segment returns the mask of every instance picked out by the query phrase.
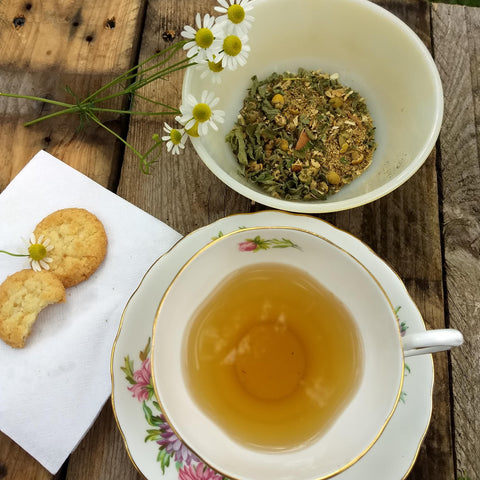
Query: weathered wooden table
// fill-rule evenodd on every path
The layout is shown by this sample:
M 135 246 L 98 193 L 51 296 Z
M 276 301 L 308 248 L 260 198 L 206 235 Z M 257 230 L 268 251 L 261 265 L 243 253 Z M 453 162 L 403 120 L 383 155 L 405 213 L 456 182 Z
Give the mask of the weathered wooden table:
M 480 9 L 438 4 L 433 6 L 425 0 L 381 0 L 377 1 L 411 26 L 432 52 L 441 75 L 445 98 L 444 122 L 439 141 L 422 168 L 404 186 L 382 199 L 361 208 L 320 217 L 362 239 L 397 271 L 421 311 L 428 328 L 456 327 L 464 333 L 466 344 L 452 352 L 434 355 L 435 375 L 432 421 L 408 480 L 480 479 L 480 329 L 477 325 L 480 311 L 480 154 Z M 0 0 L 0 92 L 21 93 L 59 99 L 68 98 L 62 87 L 66 84 L 80 95 L 88 93 L 131 66 L 176 41 L 184 25 L 193 23 L 195 12 L 213 12 L 214 0 L 125 0 L 99 2 L 95 0 Z M 180 157 L 163 156 L 149 177 L 140 172 L 137 159 L 108 133 L 94 125 L 77 132 L 78 118 L 62 117 L 25 129 L 22 123 L 55 110 L 30 101 L 0 98 L 0 192 L 38 150 L 44 149 L 184 234 L 229 214 L 261 209 L 219 182 L 202 163 L 190 145 Z M 9 438 L 0 433 L 0 480 L 57 479 L 75 480 L 142 479 L 129 460 L 108 401 L 90 431 L 56 476 L 52 476 Z M 161 133 L 164 119 L 157 117 L 134 117 L 128 120 L 112 115 L 107 126 L 120 134 L 128 134 L 128 141 L 140 150 L 151 144 L 152 133 Z M 180 104 L 182 73 L 176 73 L 170 81 L 148 86 L 147 96 L 176 105 Z M 292 36 L 302 26 L 292 25 Z

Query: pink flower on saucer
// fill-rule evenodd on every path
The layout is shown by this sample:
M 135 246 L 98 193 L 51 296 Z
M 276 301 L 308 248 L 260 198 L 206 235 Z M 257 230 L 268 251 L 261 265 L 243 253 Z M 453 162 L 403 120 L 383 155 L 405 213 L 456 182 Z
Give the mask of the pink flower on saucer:
M 147 400 L 149 398 L 150 390 L 149 386 L 151 379 L 151 371 L 150 358 L 143 361 L 141 367 L 135 371 L 133 377 L 136 383 L 133 385 L 128 387 L 128 390 L 132 392 L 133 396 L 134 397 L 141 401 Z
M 187 465 L 183 467 L 179 470 L 179 480 L 222 480 L 222 476 L 217 473 L 213 470 L 202 463 L 199 463 L 195 466 L 191 465 Z
M 256 249 L 257 248 L 257 244 L 252 240 L 246 240 L 248 241 L 240 242 L 238 245 L 240 251 L 252 251 Z

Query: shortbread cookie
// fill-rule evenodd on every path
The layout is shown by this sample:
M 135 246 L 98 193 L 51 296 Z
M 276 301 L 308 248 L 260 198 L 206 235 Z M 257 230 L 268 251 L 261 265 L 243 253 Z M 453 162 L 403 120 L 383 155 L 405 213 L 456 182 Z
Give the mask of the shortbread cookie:
M 97 217 L 85 209 L 75 208 L 70 208 L 56 211 L 44 218 L 37 226 L 34 231 L 35 238 L 42 235 L 49 240 L 53 248 L 47 255 L 52 259 L 48 269 L 59 277 L 66 288 L 73 286 L 89 278 L 96 270 L 105 257 L 107 248 L 107 237 L 103 225 Z
M 65 289 L 62 283 L 56 275 L 47 271 L 37 272 L 33 270 L 27 269 L 15 273 L 7 278 L 0 286 L 0 338 L 9 345 L 15 348 L 23 348 L 40 311 L 50 304 L 66 301 Z

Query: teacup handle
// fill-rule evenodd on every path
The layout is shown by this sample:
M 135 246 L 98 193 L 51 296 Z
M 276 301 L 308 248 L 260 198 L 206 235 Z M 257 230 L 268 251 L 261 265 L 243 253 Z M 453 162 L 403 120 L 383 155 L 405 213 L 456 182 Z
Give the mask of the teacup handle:
M 438 352 L 448 350 L 454 347 L 459 346 L 463 343 L 463 335 L 458 330 L 452 329 L 434 329 L 416 333 L 408 334 L 402 338 L 404 354 L 405 357 Z

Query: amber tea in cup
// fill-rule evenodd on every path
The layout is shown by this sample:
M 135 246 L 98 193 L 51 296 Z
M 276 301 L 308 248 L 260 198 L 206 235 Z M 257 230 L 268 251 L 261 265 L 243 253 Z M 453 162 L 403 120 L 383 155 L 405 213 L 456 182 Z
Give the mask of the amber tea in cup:
M 193 315 L 188 328 L 184 347 L 185 377 L 192 396 L 201 408 L 232 437 L 249 446 L 275 450 L 295 448 L 306 444 L 329 427 L 357 390 L 362 371 L 362 344 L 356 324 L 350 312 L 337 297 L 306 272 L 296 267 L 278 263 L 261 263 L 242 268 L 231 274 L 206 298 Z

